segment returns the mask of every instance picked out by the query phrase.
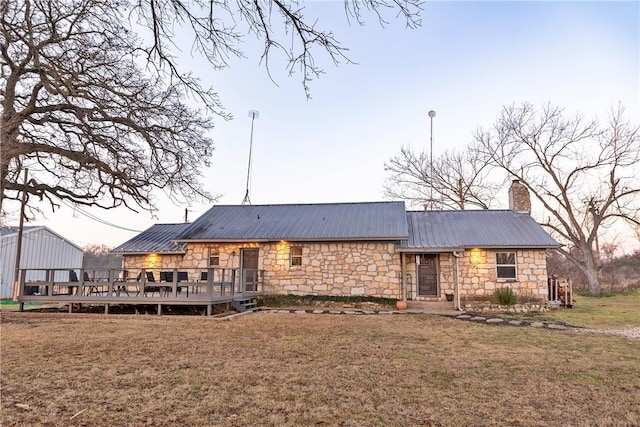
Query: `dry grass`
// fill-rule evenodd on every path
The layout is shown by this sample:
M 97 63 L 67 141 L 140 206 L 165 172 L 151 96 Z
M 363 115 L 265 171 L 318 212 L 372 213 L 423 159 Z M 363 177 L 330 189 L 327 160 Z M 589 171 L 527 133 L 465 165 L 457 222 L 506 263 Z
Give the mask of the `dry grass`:
M 223 322 L 201 317 L 180 317 L 29 314 L 4 313 L 1 346 L 2 425 L 89 425 L 214 425 L 235 426 L 258 425 L 342 425 L 346 426 L 473 425 L 547 426 L 552 425 L 640 425 L 640 342 L 614 336 L 479 324 L 429 315 L 328 315 L 257 313 Z

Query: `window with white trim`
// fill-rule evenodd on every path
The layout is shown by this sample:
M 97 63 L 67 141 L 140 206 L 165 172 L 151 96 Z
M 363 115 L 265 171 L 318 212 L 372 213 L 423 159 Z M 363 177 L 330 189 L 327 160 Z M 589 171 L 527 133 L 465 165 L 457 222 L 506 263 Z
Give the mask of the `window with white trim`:
M 215 249 L 211 248 L 209 248 L 208 265 L 211 266 L 219 266 L 220 264 L 220 260 L 219 251 Z
M 508 280 L 517 280 L 516 252 L 496 252 L 496 275 L 497 279 Z
M 290 265 L 293 266 L 301 266 L 302 264 L 302 247 L 298 246 L 294 246 L 290 247 Z

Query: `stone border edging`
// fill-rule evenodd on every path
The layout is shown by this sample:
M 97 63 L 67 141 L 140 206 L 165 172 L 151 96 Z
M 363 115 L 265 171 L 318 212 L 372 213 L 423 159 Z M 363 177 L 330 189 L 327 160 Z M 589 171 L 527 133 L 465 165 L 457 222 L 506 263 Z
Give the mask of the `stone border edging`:
M 469 314 L 464 312 L 454 314 L 444 313 L 433 313 L 416 311 L 380 310 L 368 310 L 356 309 L 352 310 L 308 309 L 303 310 L 299 309 L 261 308 L 257 311 L 268 313 L 291 314 L 329 314 L 338 315 L 342 314 L 347 315 L 377 315 L 410 314 L 432 314 L 459 320 L 470 321 L 476 323 L 484 323 L 492 325 L 499 325 L 521 327 L 528 327 L 541 328 L 553 330 L 557 330 L 586 329 L 581 327 L 569 325 L 561 323 L 517 320 L 508 320 L 494 316 L 481 316 L 473 313 Z
M 584 329 L 584 328 L 576 326 L 553 322 L 530 321 L 520 320 L 508 320 L 495 316 L 482 316 L 472 313 L 470 314 L 464 313 L 456 316 L 450 316 L 456 319 L 469 321 L 477 323 L 485 323 L 489 324 L 522 327 L 530 327 L 557 330 Z

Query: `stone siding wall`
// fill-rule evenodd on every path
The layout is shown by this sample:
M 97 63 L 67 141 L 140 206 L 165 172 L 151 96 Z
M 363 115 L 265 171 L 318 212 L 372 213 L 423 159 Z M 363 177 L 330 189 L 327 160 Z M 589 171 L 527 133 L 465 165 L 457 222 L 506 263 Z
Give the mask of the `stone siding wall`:
M 197 279 L 198 269 L 207 269 L 209 250 L 219 252 L 219 267 L 239 268 L 242 248 L 259 248 L 259 269 L 264 270 L 265 291 L 271 293 L 286 293 L 300 295 L 366 295 L 391 298 L 401 298 L 401 277 L 400 254 L 396 253 L 393 243 L 379 242 L 353 242 L 301 243 L 275 242 L 271 243 L 190 244 L 185 255 L 166 255 L 124 256 L 124 265 L 126 269 L 146 268 L 156 272 L 156 280 L 160 269 L 179 268 L 190 269 L 190 278 Z M 546 255 L 544 250 L 515 250 L 517 263 L 517 281 L 497 279 L 495 250 L 474 249 L 465 251 L 458 260 L 461 296 L 491 296 L 496 288 L 507 286 L 515 290 L 519 295 L 546 298 L 547 285 Z M 439 299 L 444 300 L 446 293 L 455 293 L 455 259 L 451 253 L 438 254 Z M 417 295 L 417 272 L 414 254 L 405 254 L 405 279 L 409 293 L 415 299 L 420 299 Z M 292 266 L 290 260 L 290 249 L 292 245 L 302 248 L 302 265 Z
M 515 251 L 501 250 L 497 252 L 516 252 L 517 280 L 504 280 L 496 278 L 496 259 L 495 250 L 473 249 L 465 251 L 458 260 L 458 266 L 461 296 L 488 296 L 493 294 L 496 288 L 507 286 L 515 290 L 519 295 L 546 298 L 547 292 L 547 281 L 546 254 L 545 250 L 519 250 Z M 438 257 L 438 276 L 440 293 L 437 299 L 444 300 L 447 293 L 454 293 L 455 287 L 455 257 L 450 253 L 440 253 Z M 434 298 L 420 297 L 417 293 L 417 266 L 415 260 L 415 254 L 406 254 L 405 258 L 406 264 L 406 274 L 405 279 L 409 293 L 415 300 L 429 300 Z
M 347 242 L 290 244 L 282 241 L 281 243 L 267 246 L 261 255 L 262 267 L 265 271 L 265 279 L 269 292 L 281 292 L 293 294 L 336 295 L 365 295 L 390 298 L 399 298 L 401 282 L 400 260 L 393 243 L 377 242 Z M 290 245 L 302 247 L 302 266 L 292 266 L 289 262 Z
M 461 287 L 461 296 L 479 296 L 492 295 L 497 288 L 504 287 L 509 287 L 516 291 L 518 295 L 546 298 L 547 286 L 546 252 L 542 249 L 522 250 L 509 251 L 503 250 L 498 251 L 481 249 L 473 249 L 464 252 L 463 256 L 459 259 L 460 281 Z M 516 252 L 517 280 L 510 280 L 498 279 L 496 275 L 496 252 Z
M 259 248 L 258 268 L 265 271 L 264 279 L 265 291 L 269 293 L 284 293 L 300 295 L 364 295 L 399 299 L 401 282 L 400 260 L 393 243 L 383 242 L 332 242 L 322 243 L 314 242 L 304 243 L 274 242 L 273 243 L 189 244 L 185 255 L 166 255 L 124 256 L 125 269 L 144 268 L 154 270 L 173 268 L 196 269 L 204 269 L 208 267 L 209 251 L 216 251 L 219 255 L 219 267 L 239 268 L 242 248 Z M 290 246 L 300 247 L 302 251 L 302 265 L 290 265 Z

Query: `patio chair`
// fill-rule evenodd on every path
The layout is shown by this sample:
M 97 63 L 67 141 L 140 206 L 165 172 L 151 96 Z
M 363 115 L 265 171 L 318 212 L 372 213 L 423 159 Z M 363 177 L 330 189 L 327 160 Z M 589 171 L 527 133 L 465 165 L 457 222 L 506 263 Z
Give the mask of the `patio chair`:
M 151 292 L 152 296 L 156 291 L 160 296 L 163 289 L 163 287 L 159 286 L 147 286 L 145 283 L 144 290 L 143 289 L 145 297 L 147 292 Z M 153 272 L 146 271 L 146 282 L 149 283 L 156 283 L 155 278 Z
M 180 271 L 182 272 L 178 272 L 177 281 L 178 282 L 187 282 L 189 281 L 188 274 L 186 271 Z M 189 286 L 178 286 L 177 291 L 179 293 L 181 292 L 182 288 L 185 288 L 187 297 L 189 296 Z
M 75 283 L 79 282 L 76 272 L 73 270 L 69 270 L 69 282 L 73 282 Z M 68 295 L 72 295 L 73 293 L 73 288 L 74 287 L 70 286 L 68 288 Z

